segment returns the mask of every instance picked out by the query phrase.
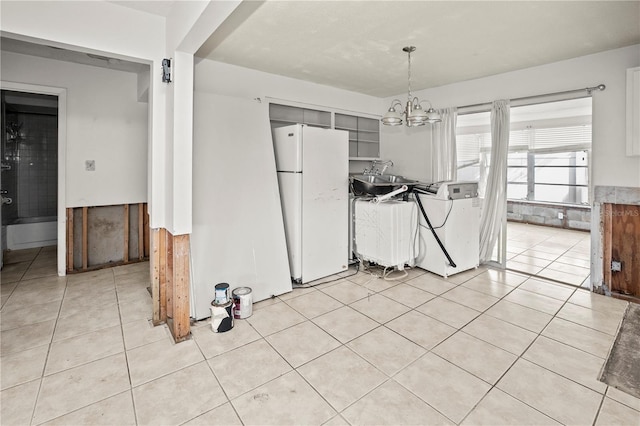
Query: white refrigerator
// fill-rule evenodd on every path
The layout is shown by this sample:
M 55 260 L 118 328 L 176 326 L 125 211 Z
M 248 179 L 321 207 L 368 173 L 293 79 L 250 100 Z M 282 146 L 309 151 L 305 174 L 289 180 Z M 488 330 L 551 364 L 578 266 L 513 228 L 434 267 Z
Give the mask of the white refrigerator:
M 348 131 L 318 128 L 297 124 L 273 129 L 276 166 L 283 214 L 291 277 L 294 282 L 305 283 L 343 271 L 348 268 Z

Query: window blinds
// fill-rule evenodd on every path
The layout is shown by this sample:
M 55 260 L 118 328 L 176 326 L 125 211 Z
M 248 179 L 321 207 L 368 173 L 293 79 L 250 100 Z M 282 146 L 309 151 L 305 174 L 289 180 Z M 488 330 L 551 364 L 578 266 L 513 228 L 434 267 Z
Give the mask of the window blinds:
M 591 149 L 592 135 L 591 123 L 586 125 L 545 128 L 535 128 L 531 126 L 525 129 L 511 130 L 509 138 L 509 152 L 523 152 L 544 153 L 571 152 Z M 489 152 L 491 143 L 489 132 L 484 133 L 462 134 L 457 135 L 458 162 L 464 164 L 478 160 L 481 152 Z

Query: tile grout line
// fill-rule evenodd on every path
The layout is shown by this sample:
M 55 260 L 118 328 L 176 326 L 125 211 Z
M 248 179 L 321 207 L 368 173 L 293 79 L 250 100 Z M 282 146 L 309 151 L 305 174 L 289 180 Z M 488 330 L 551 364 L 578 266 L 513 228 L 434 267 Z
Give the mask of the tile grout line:
M 588 390 L 598 394 L 600 393 L 564 375 L 551 370 L 544 366 L 539 364 L 522 357 L 536 341 L 541 337 L 548 337 L 541 334 L 547 328 L 548 324 L 538 335 L 531 343 L 522 353 L 518 358 L 500 378 L 496 381 L 496 386 L 497 385 L 518 360 L 522 359 L 523 360 L 531 363 L 549 372 L 565 379 Z M 594 418 L 593 424 L 595 425 L 596 419 L 598 418 L 604 399 L 606 395 L 607 390 L 606 388 L 602 395 L 602 399 L 599 407 Z M 553 316 L 551 321 L 556 318 L 564 319 L 556 316 L 559 311 L 568 303 L 570 303 L 569 300 L 578 289 L 576 288 L 572 294 L 563 304 Z M 515 396 L 499 388 L 497 388 L 501 391 L 505 393 L 515 399 L 536 410 L 541 412 Z M 561 422 L 545 413 L 541 413 L 550 418 L 556 421 Z M 568 347 L 580 350 L 579 348 L 575 348 L 571 345 L 567 345 Z M 588 354 L 588 352 L 584 351 L 583 352 Z M 563 344 L 565 343 L 559 342 L 557 342 Z M 491 388 L 496 387 L 495 385 Z
M 124 335 L 124 328 L 122 320 L 122 315 L 120 307 L 120 301 L 118 287 L 116 283 L 116 277 L 112 267 L 111 269 L 114 289 L 116 294 L 116 303 L 118 311 L 118 318 L 119 322 L 122 341 L 124 357 L 127 370 L 127 374 L 129 383 L 129 392 L 132 404 L 133 411 L 134 415 L 134 419 L 137 426 L 139 423 L 138 418 L 138 414 L 136 408 L 135 399 L 133 395 L 133 385 L 128 357 L 127 348 Z
M 505 391 L 497 387 L 497 385 L 508 373 L 519 360 L 523 359 L 525 361 L 532 362 L 522 357 L 537 340 L 541 335 L 541 334 L 544 329 L 537 333 L 537 335 L 521 353 L 517 358 L 503 373 L 495 382 L 486 393 L 467 414 L 463 420 L 467 418 L 486 396 L 495 388 L 538 412 L 547 417 L 560 423 L 560 421 L 543 412 Z M 541 366 L 540 367 L 554 374 L 558 374 L 556 373 Z M 549 323 L 555 318 L 555 314 L 549 322 Z M 567 303 L 568 299 L 566 300 L 562 306 Z M 558 309 L 558 313 L 562 308 L 562 307 Z
M 33 425 L 40 395 L 45 378 L 45 373 L 51 351 L 52 344 L 60 317 L 62 306 L 67 289 L 68 277 L 65 276 L 65 286 L 62 299 L 60 305 L 51 336 L 48 345 L 47 353 L 43 367 L 37 392 L 32 412 L 30 419 L 30 424 Z M 37 255 L 33 258 L 32 264 L 41 253 L 43 249 L 41 247 Z M 32 266 L 30 264 L 29 268 Z M 20 282 L 23 280 L 21 278 Z
M 2 307 L 3 308 L 4 306 L 9 300 L 17 288 L 21 283 L 28 270 L 29 270 L 35 261 L 35 260 L 40 254 L 43 248 L 39 248 L 38 252 L 29 263 L 30 264 L 26 267 L 24 271 L 16 281 L 16 285 L 10 293 Z M 3 266 L 4 268 L 4 264 L 3 262 Z
M 204 359 L 205 363 L 211 372 L 217 383 L 224 395 L 227 401 L 193 418 L 183 422 L 183 424 L 188 422 L 222 406 L 227 403 L 230 405 L 237 417 L 240 421 L 242 425 L 246 425 L 245 424 L 228 394 L 227 393 L 212 367 L 209 361 L 209 359 L 212 359 L 221 354 L 215 356 L 208 359 L 204 353 L 197 342 L 197 340 L 194 336 L 193 340 L 200 351 Z M 234 350 L 246 346 L 259 340 L 258 339 L 241 346 L 237 348 L 231 349 Z M 248 326 L 252 327 L 257 334 L 260 335 L 251 324 L 247 322 Z M 262 340 L 266 340 L 265 338 L 261 336 Z

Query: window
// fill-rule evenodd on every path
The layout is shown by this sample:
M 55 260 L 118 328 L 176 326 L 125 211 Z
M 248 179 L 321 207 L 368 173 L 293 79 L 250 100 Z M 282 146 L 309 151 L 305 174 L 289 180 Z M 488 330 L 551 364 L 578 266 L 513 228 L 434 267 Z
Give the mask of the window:
M 507 167 L 507 199 L 518 200 L 572 204 L 588 204 L 589 172 L 591 141 L 591 97 L 511 108 L 511 126 Z M 485 112 L 459 116 L 457 133 L 458 157 L 458 179 L 463 180 L 478 180 L 481 197 L 488 170 L 491 141 L 490 134 L 490 113 Z

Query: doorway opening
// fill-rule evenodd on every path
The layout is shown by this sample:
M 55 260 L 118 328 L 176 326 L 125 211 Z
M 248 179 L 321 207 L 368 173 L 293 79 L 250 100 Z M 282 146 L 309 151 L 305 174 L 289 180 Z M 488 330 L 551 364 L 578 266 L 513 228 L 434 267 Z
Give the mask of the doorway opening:
M 506 182 L 507 206 L 507 219 L 491 259 L 508 269 L 576 286 L 590 287 L 590 257 L 591 201 L 590 166 L 591 144 L 592 100 L 591 96 L 511 107 Z M 458 116 L 457 131 L 458 179 L 478 181 L 481 197 L 486 187 L 486 180 L 490 166 L 491 132 L 490 113 L 486 111 Z
M 17 250 L 57 245 L 58 168 L 58 97 L 53 95 L 7 90 L 2 90 L 0 94 L 2 126 L 3 130 L 1 147 L 2 169 L 0 181 L 2 193 L 2 250 Z

